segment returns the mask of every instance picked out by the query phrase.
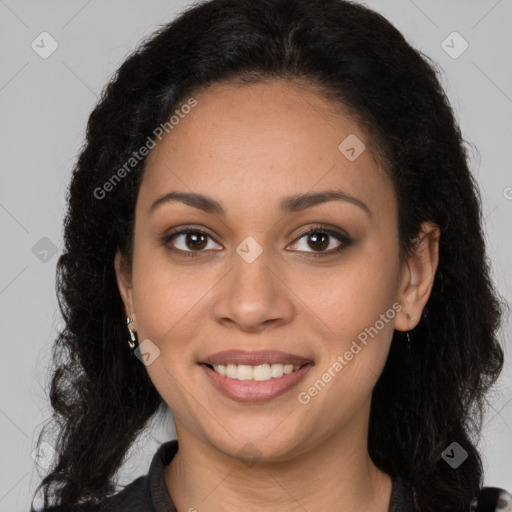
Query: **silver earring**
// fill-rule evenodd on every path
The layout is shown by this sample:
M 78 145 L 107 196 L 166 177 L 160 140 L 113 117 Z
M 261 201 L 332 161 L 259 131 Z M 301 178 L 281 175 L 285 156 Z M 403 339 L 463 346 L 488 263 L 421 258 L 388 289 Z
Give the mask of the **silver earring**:
M 408 347 L 410 348 L 411 342 L 409 334 L 409 331 L 407 331 L 406 334 L 408 343 Z M 414 321 L 414 318 L 408 313 L 407 312 L 407 317 L 410 321 Z
M 128 343 L 131 349 L 132 349 L 135 347 L 137 340 L 135 332 L 130 329 L 129 324 L 131 323 L 132 319 L 132 317 L 131 316 L 127 316 L 127 325 L 131 340 L 128 340 Z

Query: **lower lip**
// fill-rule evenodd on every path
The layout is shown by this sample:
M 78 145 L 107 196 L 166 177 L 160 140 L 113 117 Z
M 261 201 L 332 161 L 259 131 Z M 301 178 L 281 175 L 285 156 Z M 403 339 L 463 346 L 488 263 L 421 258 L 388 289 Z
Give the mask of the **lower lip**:
M 298 383 L 305 375 L 314 364 L 308 363 L 296 371 L 277 378 L 272 378 L 266 381 L 244 380 L 232 379 L 219 374 L 204 364 L 200 365 L 203 370 L 216 388 L 225 395 L 233 400 L 246 403 L 267 401 L 277 397 L 285 393 Z

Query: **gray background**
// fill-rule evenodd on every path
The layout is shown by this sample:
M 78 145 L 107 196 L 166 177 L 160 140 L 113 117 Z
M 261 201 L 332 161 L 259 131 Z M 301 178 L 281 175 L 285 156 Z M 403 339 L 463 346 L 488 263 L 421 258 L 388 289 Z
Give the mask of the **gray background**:
M 83 140 L 87 118 L 108 78 L 143 37 L 149 35 L 158 25 L 172 19 L 189 1 L 154 0 L 150 2 L 120 0 L 44 1 L 0 0 L 0 141 L 0 217 L 1 239 L 0 266 L 0 307 L 2 334 L 0 421 L 1 462 L 0 467 L 0 512 L 27 511 L 33 492 L 41 477 L 31 454 L 42 423 L 51 415 L 45 391 L 49 379 L 46 368 L 49 361 L 50 347 L 61 321 L 55 296 L 55 265 L 62 246 L 61 234 L 66 190 L 72 166 Z M 481 186 L 489 253 L 493 276 L 502 295 L 512 304 L 511 224 L 512 216 L 512 174 L 510 170 L 512 135 L 512 0 L 435 0 L 389 0 L 385 2 L 366 2 L 394 23 L 414 46 L 433 58 L 442 68 L 442 82 L 454 107 L 465 139 L 473 145 L 471 167 Z M 502 331 L 507 364 L 491 399 L 480 445 L 486 469 L 485 484 L 512 488 L 512 363 L 510 347 L 510 317 Z M 131 451 L 119 482 L 126 483 L 145 472 L 156 446 L 174 436 L 171 416 L 143 436 Z M 58 49 L 45 60 L 30 46 L 45 30 L 58 42 Z M 463 40 L 449 36 L 456 30 L 469 45 L 465 53 L 453 58 L 463 47 Z M 51 48 L 48 38 L 43 46 Z

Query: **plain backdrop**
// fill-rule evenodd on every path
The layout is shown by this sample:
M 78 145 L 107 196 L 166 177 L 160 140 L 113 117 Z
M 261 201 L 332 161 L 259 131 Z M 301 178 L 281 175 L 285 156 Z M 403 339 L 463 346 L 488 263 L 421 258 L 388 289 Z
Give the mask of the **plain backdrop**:
M 174 18 L 189 2 L 173 0 L 45 0 L 0 0 L 0 229 L 0 304 L 2 349 L 0 379 L 0 512 L 27 511 L 41 472 L 32 455 L 41 425 L 51 415 L 47 395 L 49 351 L 61 321 L 55 294 L 55 265 L 62 248 L 62 223 L 69 176 L 83 140 L 87 119 L 109 77 L 143 37 L 149 35 L 161 24 Z M 464 137 L 473 147 L 471 167 L 481 187 L 489 256 L 492 263 L 493 277 L 501 294 L 512 303 L 511 223 L 512 219 L 512 58 L 512 2 L 508 0 L 391 0 L 366 2 L 392 22 L 414 46 L 439 63 L 442 83 L 454 108 Z M 501 332 L 507 364 L 492 396 L 480 445 L 486 469 L 485 484 L 512 489 L 512 364 L 510 345 L 510 317 Z M 171 415 L 138 440 L 121 472 L 121 485 L 147 472 L 149 461 L 159 444 L 175 437 Z M 40 54 L 52 50 L 52 45 L 59 45 L 46 59 Z

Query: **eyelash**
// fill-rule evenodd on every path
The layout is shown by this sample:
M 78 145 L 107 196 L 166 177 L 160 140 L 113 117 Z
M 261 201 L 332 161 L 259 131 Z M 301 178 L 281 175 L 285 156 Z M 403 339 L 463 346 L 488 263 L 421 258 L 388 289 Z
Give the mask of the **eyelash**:
M 294 243 L 307 235 L 319 233 L 332 236 L 342 243 L 334 249 L 317 253 L 313 252 L 307 252 L 307 258 L 326 257 L 331 256 L 342 251 L 352 244 L 352 240 L 345 234 L 332 229 L 325 225 L 321 225 L 317 226 L 313 226 L 300 232 L 293 242 Z M 183 234 L 189 234 L 191 233 L 204 235 L 211 238 L 210 234 L 202 229 L 191 226 L 187 226 L 187 227 L 170 233 L 161 239 L 161 243 L 168 251 L 182 255 L 186 257 L 198 257 L 201 252 L 205 252 L 204 250 L 196 251 L 186 251 L 169 247 L 168 244 L 173 238 Z

